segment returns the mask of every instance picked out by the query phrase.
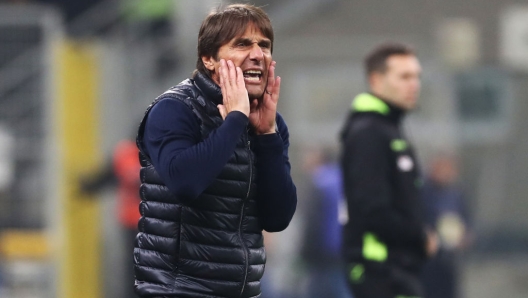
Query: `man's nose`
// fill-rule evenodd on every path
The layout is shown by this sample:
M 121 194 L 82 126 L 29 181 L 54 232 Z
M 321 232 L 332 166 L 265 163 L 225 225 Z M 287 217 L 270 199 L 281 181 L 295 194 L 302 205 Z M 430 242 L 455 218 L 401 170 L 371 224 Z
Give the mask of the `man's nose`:
M 253 45 L 250 52 L 250 59 L 253 60 L 263 60 L 264 56 L 264 54 L 261 48 L 257 43 L 253 43 Z

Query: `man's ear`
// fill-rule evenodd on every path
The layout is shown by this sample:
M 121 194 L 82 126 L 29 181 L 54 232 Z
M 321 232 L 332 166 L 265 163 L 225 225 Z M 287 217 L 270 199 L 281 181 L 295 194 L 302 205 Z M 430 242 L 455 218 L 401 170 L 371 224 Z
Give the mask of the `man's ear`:
M 369 76 L 368 78 L 369 84 L 371 87 L 375 88 L 380 85 L 380 83 L 382 79 L 383 74 L 382 74 L 378 72 L 372 72 Z
M 214 69 L 214 64 L 215 60 L 211 57 L 202 56 L 201 58 L 204 65 L 207 70 L 213 71 Z

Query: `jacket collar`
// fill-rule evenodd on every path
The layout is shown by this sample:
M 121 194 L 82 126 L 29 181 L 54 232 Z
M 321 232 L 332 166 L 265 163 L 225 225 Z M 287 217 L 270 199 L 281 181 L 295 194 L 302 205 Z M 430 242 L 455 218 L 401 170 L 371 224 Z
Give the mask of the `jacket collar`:
M 400 122 L 405 114 L 404 110 L 393 105 L 382 99 L 381 98 L 370 93 L 362 93 L 357 95 L 352 102 L 352 111 L 356 113 L 376 113 L 384 116 L 396 122 Z
M 196 85 L 200 91 L 204 94 L 206 98 L 212 101 L 215 105 L 222 104 L 223 100 L 221 90 L 219 86 L 208 76 L 198 71 L 193 74 L 193 79 Z

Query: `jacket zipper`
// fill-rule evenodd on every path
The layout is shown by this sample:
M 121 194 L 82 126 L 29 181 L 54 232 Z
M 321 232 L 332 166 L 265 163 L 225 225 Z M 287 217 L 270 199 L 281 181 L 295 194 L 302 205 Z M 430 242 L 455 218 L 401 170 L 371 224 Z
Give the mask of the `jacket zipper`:
M 250 172 L 248 188 L 245 200 L 243 202 L 240 214 L 239 231 L 239 235 L 242 245 L 244 251 L 245 259 L 245 269 L 243 282 L 242 287 L 240 294 L 240 297 L 242 297 L 247 279 L 249 265 L 248 254 L 248 249 L 242 237 L 242 223 L 244 214 L 245 204 L 249 198 L 250 190 L 251 190 L 252 176 L 252 164 L 250 144 L 249 135 L 250 134 L 246 133 L 247 139 L 247 145 L 249 156 L 249 164 Z

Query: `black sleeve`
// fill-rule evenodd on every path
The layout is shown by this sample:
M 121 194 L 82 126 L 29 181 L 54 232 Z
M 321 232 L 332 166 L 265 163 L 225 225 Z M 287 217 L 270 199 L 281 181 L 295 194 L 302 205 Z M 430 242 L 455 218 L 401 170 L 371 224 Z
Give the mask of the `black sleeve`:
M 271 232 L 276 232 L 284 230 L 289 224 L 296 209 L 297 200 L 296 189 L 290 174 L 291 168 L 288 155 L 289 141 L 289 135 L 287 127 L 281 116 L 277 113 L 277 125 L 278 133 L 258 136 L 255 139 L 255 152 L 258 161 L 256 165 L 257 169 L 258 185 L 257 201 L 261 220 L 264 230 Z
M 345 138 L 344 157 L 343 162 L 345 194 L 350 208 L 355 208 L 355 214 L 361 217 L 366 229 L 376 234 L 380 239 L 388 244 L 403 245 L 411 245 L 424 251 L 426 238 L 423 224 L 405 217 L 391 206 L 393 191 L 391 183 L 391 155 L 389 144 L 389 138 L 378 127 L 370 127 L 373 129 L 363 129 L 349 135 Z

